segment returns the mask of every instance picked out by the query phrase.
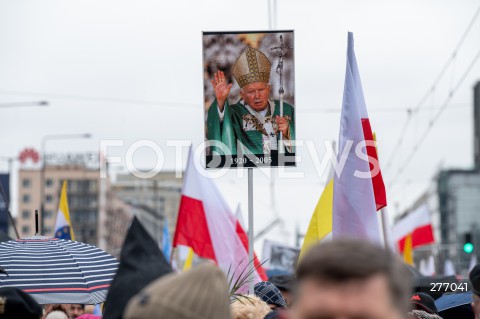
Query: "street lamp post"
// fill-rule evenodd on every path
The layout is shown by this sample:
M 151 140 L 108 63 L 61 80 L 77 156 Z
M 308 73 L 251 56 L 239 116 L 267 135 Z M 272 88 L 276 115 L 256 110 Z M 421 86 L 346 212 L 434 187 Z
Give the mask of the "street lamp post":
M 22 102 L 14 102 L 4 103 L 0 103 L 0 108 L 8 108 L 27 107 L 47 107 L 49 106 L 49 102 L 44 100 L 40 101 L 36 101 Z
M 44 228 L 45 216 L 44 212 L 45 202 L 45 179 L 46 161 L 45 150 L 46 142 L 50 140 L 74 139 L 86 139 L 91 138 L 91 133 L 85 133 L 83 134 L 61 134 L 47 135 L 42 138 L 41 143 L 41 154 L 42 162 L 40 183 L 41 183 L 40 187 L 41 217 L 40 234 L 43 234 Z

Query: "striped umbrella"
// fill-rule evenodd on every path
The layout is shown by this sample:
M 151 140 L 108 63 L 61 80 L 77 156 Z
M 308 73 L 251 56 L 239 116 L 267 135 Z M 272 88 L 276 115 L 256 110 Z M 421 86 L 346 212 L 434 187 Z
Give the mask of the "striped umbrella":
M 104 251 L 94 246 L 74 241 L 37 236 L 9 241 L 0 243 L 0 265 L 7 274 L 0 272 L 0 287 L 16 287 L 30 294 L 39 304 L 62 303 L 95 304 L 103 302 L 106 298 L 107 291 L 118 267 L 118 262 L 115 258 Z

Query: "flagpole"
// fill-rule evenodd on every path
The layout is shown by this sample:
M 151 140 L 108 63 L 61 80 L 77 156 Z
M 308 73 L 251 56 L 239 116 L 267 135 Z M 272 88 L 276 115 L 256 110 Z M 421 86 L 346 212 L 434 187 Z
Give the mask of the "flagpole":
M 255 267 L 254 262 L 253 246 L 254 240 L 254 234 L 253 211 L 253 168 L 248 168 L 248 242 L 249 246 L 248 249 L 248 254 L 249 264 L 251 264 L 252 273 L 251 277 L 249 281 L 249 293 L 254 295 L 254 282 L 253 278 L 254 268 Z

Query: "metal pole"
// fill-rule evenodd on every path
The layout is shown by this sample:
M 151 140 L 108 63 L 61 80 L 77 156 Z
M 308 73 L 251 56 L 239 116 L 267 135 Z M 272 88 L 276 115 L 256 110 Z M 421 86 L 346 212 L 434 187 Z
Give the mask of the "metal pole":
M 248 239 L 249 243 L 248 254 L 249 262 L 252 268 L 252 274 L 253 272 L 253 268 L 255 267 L 254 262 L 254 251 L 253 247 L 254 241 L 254 233 L 253 210 L 253 168 L 248 168 Z M 249 293 L 252 294 L 254 293 L 254 288 L 253 273 L 249 282 Z
M 41 141 L 41 156 L 42 164 L 41 168 L 40 187 L 40 214 L 41 222 L 40 229 L 37 229 L 37 231 L 41 236 L 44 224 L 44 219 L 45 213 L 44 215 L 45 206 L 44 208 L 45 202 L 44 204 L 45 190 L 45 175 L 46 165 L 45 150 L 45 146 L 47 138 L 45 136 Z M 38 226 L 38 220 L 37 222 L 37 228 Z M 35 217 L 38 218 L 38 216 Z
M 9 219 L 14 229 L 17 239 L 20 239 L 20 237 L 14 220 L 10 210 L 10 198 L 8 198 L 8 201 L 6 209 L 7 210 Z M 8 169 L 9 181 L 9 183 L 12 177 L 13 167 L 13 161 L 17 158 L 13 157 L 7 157 L 8 165 Z M 0 186 L 0 190 L 5 199 L 6 198 L 7 198 L 6 194 L 5 194 L 3 189 Z
M 38 217 L 38 210 L 35 210 L 35 236 L 39 235 L 39 225 L 38 220 L 39 222 Z
M 18 238 L 16 239 L 20 239 L 20 236 L 18 231 L 16 225 L 15 221 L 12 215 L 10 210 L 8 210 L 8 216 L 11 223 L 14 229 L 16 237 Z

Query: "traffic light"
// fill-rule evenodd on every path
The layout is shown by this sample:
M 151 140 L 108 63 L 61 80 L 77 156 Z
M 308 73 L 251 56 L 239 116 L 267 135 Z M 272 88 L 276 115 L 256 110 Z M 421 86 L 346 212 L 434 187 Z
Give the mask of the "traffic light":
M 463 249 L 465 253 L 470 254 L 474 251 L 474 245 L 472 239 L 472 234 L 470 233 L 465 233 L 465 235 Z

